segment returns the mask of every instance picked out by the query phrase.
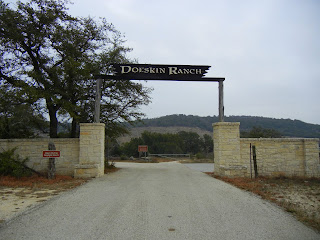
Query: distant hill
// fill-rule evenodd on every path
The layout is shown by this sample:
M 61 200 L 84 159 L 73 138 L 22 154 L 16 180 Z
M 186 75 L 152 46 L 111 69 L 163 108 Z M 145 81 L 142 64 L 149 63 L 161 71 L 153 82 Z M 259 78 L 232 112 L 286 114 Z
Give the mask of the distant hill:
M 254 126 L 269 129 L 273 129 L 279 131 L 283 136 L 290 137 L 320 138 L 320 125 L 306 123 L 299 120 L 283 119 L 268 118 L 264 117 L 246 116 L 230 116 L 225 118 L 225 122 L 240 122 L 240 131 L 250 131 Z M 143 123 L 137 123 L 134 128 L 139 127 L 180 127 L 197 128 L 206 131 L 212 132 L 212 124 L 219 121 L 217 116 L 209 117 L 203 117 L 188 115 L 178 114 L 180 115 L 170 115 L 152 119 L 143 119 Z

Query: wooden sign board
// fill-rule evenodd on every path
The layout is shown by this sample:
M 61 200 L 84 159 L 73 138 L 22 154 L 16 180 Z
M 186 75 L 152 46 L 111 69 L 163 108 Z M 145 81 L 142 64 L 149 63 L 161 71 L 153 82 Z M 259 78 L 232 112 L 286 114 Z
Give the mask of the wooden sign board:
M 219 78 L 205 77 L 205 75 L 211 66 L 205 65 L 175 65 L 135 64 L 111 64 L 113 71 L 113 75 L 95 75 L 96 79 L 130 80 L 146 80 L 150 81 L 154 80 L 173 81 L 192 81 L 213 82 L 217 82 L 224 81 L 226 78 Z
M 184 81 L 190 80 L 194 81 L 195 80 L 206 80 L 203 78 L 211 66 L 195 65 L 162 65 L 140 64 L 113 64 L 114 72 L 114 77 L 119 79 L 138 80 L 186 80 Z
M 138 152 L 148 152 L 148 146 L 146 145 L 139 145 L 138 148 Z
M 56 158 L 60 157 L 60 151 L 50 150 L 46 150 L 48 151 L 43 151 L 43 157 L 52 158 Z

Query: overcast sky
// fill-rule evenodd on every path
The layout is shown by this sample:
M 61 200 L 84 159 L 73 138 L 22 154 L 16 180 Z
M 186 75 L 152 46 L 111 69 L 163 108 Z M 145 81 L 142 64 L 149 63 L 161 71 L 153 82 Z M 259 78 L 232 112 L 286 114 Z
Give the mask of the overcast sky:
M 126 45 L 134 49 L 128 56 L 137 59 L 140 63 L 167 64 L 206 65 L 212 66 L 206 77 L 225 77 L 224 87 L 225 93 L 225 115 L 245 115 L 296 119 L 311 123 L 320 124 L 320 13 L 320 0 L 174 0 L 163 0 L 159 1 L 143 0 L 73 0 L 74 4 L 69 6 L 71 15 L 78 16 L 104 17 L 126 36 Z M 151 105 L 140 109 L 150 118 L 173 114 L 188 114 L 203 116 L 218 115 L 218 83 L 157 82 L 153 81 L 143 84 L 154 88 Z

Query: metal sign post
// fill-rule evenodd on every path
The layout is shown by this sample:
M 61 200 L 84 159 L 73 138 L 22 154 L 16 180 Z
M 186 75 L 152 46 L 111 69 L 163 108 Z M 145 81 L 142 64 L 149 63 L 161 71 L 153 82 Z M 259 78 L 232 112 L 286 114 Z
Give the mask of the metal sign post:
M 138 148 L 139 155 L 141 154 L 139 153 L 144 153 L 145 155 L 145 161 L 147 157 L 147 155 L 146 157 L 148 150 L 148 146 L 146 145 L 139 145 Z

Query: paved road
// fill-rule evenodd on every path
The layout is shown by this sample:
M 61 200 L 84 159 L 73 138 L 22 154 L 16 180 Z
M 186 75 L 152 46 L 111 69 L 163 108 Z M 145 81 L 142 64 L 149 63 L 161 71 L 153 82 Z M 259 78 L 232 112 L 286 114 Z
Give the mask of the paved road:
M 87 239 L 117 239 L 121 240 L 144 239 L 152 240 L 157 239 L 193 239 L 225 239 L 229 240 L 236 239 L 269 239 L 291 239 L 303 240 L 312 239 L 320 239 L 320 234 L 303 225 L 277 207 L 254 196 L 208 176 L 203 173 L 192 170 L 178 163 L 144 164 L 134 164 L 123 163 L 117 164 L 122 170 L 92 181 L 78 188 L 49 201 L 41 207 L 21 216 L 0 229 L 0 239 Z

